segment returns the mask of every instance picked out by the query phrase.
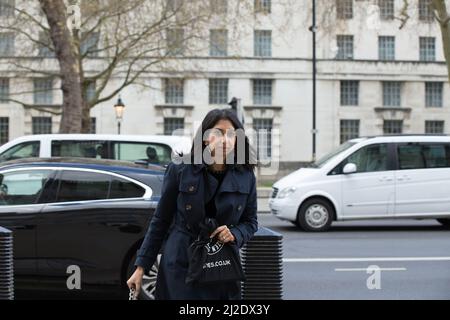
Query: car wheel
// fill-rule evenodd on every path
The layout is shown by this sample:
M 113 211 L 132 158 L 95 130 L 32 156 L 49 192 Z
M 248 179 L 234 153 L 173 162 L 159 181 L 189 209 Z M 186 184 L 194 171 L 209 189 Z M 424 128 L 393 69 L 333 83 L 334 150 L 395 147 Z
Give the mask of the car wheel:
M 158 254 L 157 258 L 154 264 L 150 270 L 144 274 L 141 290 L 137 300 L 155 300 L 155 295 L 157 275 L 159 270 L 161 257 L 161 254 Z M 128 268 L 127 279 L 131 276 L 135 269 L 134 265 L 135 257 L 130 261 L 130 264 Z
M 313 232 L 320 232 L 327 231 L 330 227 L 332 223 L 335 213 L 333 208 L 328 201 L 322 199 L 316 198 L 318 199 L 311 199 L 305 202 L 300 208 L 297 220 L 298 220 L 298 223 L 303 230 Z
M 450 228 L 450 219 L 449 219 L 441 218 L 443 219 L 438 219 L 436 220 L 444 226 Z

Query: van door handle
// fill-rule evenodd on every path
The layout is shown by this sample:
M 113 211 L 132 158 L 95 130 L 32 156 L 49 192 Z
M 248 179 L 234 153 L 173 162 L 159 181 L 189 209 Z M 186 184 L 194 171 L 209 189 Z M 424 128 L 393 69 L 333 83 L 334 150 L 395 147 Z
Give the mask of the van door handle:
M 381 182 L 392 182 L 393 180 L 393 178 L 389 177 L 384 176 L 386 177 L 382 177 L 378 180 Z
M 399 181 L 408 181 L 412 179 L 408 176 L 406 175 L 405 175 L 402 176 L 397 179 Z

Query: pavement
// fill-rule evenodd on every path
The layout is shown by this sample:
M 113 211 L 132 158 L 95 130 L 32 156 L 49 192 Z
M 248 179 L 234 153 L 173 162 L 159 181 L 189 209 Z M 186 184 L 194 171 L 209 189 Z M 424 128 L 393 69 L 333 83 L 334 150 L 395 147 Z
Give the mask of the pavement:
M 305 300 L 320 299 L 450 299 L 450 230 L 446 229 L 434 220 L 388 220 L 341 222 L 334 223 L 330 231 L 323 233 L 305 233 L 290 223 L 281 221 L 270 214 L 261 213 L 258 218 L 261 225 L 281 233 L 283 237 L 284 299 L 289 300 L 300 299 Z

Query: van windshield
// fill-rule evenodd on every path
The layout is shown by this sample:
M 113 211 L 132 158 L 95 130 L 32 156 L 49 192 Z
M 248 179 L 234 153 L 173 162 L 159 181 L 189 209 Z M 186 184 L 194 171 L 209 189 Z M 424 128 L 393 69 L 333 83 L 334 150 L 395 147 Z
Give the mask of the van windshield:
M 348 141 L 343 144 L 333 151 L 324 156 L 311 165 L 311 167 L 316 168 L 320 168 L 325 165 L 328 161 L 337 155 L 345 151 L 350 148 L 356 144 L 356 142 L 355 142 Z

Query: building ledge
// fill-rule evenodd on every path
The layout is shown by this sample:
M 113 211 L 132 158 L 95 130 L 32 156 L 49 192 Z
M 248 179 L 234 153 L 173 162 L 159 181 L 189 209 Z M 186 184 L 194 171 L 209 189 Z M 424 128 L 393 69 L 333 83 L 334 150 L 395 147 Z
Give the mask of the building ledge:
M 377 113 L 388 112 L 396 112 L 411 113 L 412 109 L 413 108 L 395 107 L 375 107 L 374 109 Z
M 278 110 L 282 110 L 283 108 L 282 106 L 264 105 L 252 105 L 250 106 L 244 106 L 243 108 L 248 110 L 259 109 L 263 109 Z
M 192 105 L 181 105 L 167 104 L 164 104 L 160 105 L 155 105 L 155 108 L 158 109 L 162 109 L 177 108 L 188 109 L 192 109 L 195 107 Z

